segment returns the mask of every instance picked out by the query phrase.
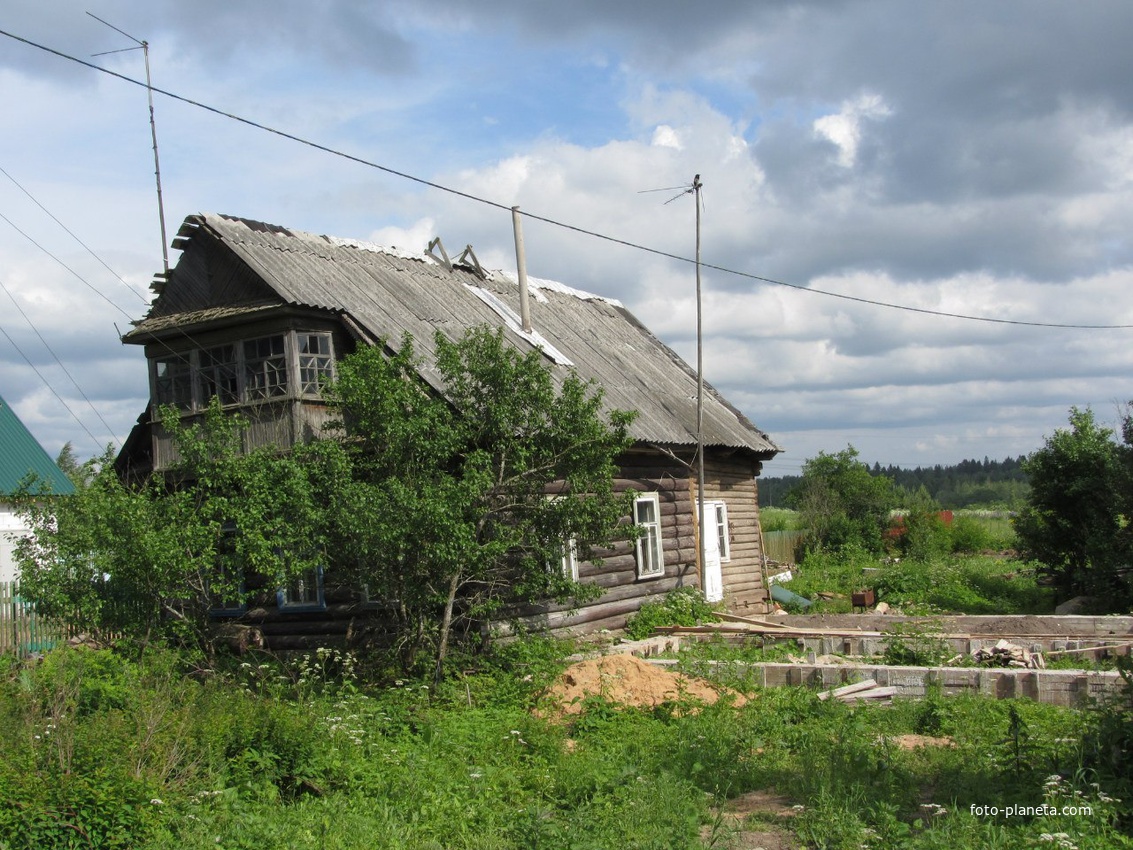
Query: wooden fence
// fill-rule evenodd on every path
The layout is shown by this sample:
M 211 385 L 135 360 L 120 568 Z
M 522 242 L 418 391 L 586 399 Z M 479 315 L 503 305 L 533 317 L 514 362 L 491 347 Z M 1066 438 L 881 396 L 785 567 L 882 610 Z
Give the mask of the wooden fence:
M 0 582 L 0 653 L 13 653 L 21 657 L 50 649 L 68 636 L 65 628 L 37 615 L 32 605 L 19 596 L 18 582 Z
M 774 531 L 764 532 L 764 544 L 766 557 L 770 560 L 785 564 L 794 564 L 796 560 L 795 551 L 798 543 L 804 535 L 804 531 L 794 530 Z

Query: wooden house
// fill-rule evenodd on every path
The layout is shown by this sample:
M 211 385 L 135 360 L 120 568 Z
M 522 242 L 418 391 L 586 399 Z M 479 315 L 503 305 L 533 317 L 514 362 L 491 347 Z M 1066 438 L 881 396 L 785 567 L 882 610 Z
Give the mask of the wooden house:
M 124 342 L 146 346 L 152 402 L 119 461 L 124 474 L 141 474 L 170 465 L 172 444 L 150 413 L 156 405 L 175 405 L 192 417 L 214 396 L 250 420 L 249 445 L 292 445 L 320 434 L 329 414 L 319 395 L 320 381 L 335 374 L 336 361 L 359 345 L 397 345 L 408 332 L 421 362 L 420 377 L 440 393 L 444 390 L 434 366 L 433 336 L 438 329 L 454 341 L 475 324 L 503 328 L 506 339 L 523 352 L 538 347 L 555 376 L 572 371 L 603 386 L 608 407 L 637 410 L 633 448 L 620 459 L 619 488 L 637 491 L 632 520 L 647 529 L 643 537 L 608 553 L 600 567 L 567 559 L 563 567 L 606 589 L 603 597 L 575 612 L 552 607 L 531 613 L 555 630 L 589 631 L 619 627 L 643 602 L 682 585 L 697 585 L 735 611 L 764 612 L 767 598 L 756 486 L 762 462 L 780 451 L 774 442 L 712 388 L 706 387 L 703 422 L 706 465 L 705 564 L 699 564 L 695 468 L 697 383 L 695 373 L 618 302 L 545 280 L 529 280 L 530 331 L 522 327 L 519 286 L 511 276 L 483 271 L 470 248 L 453 262 L 436 242 L 425 253 L 383 248 L 363 242 L 309 234 L 229 216 L 203 214 L 187 217 L 172 246 L 182 252 L 174 270 L 155 281 L 156 297 L 147 315 L 124 336 Z M 366 611 L 363 601 L 332 587 L 332 576 L 313 577 L 299 600 L 280 592 L 275 605 L 254 606 L 247 616 L 260 621 L 271 645 L 281 649 L 343 637 Z

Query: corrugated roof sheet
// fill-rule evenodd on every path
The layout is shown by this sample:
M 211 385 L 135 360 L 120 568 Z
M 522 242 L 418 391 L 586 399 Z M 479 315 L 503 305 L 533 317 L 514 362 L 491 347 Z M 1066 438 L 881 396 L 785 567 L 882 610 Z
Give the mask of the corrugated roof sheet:
M 371 334 L 396 348 L 405 333 L 412 335 L 426 381 L 441 389 L 435 369 L 434 330 L 456 341 L 468 327 L 479 324 L 504 328 L 505 336 L 521 351 L 529 350 L 535 342 L 511 330 L 502 316 L 474 292 L 472 287 L 486 289 L 518 313 L 518 286 L 507 276 L 495 272 L 486 280 L 461 265 L 449 270 L 422 254 L 416 257 L 404 251 L 383 251 L 370 244 L 310 234 L 228 216 L 204 214 L 188 218 L 181 232 L 187 247 L 204 232 L 222 241 L 288 304 L 347 313 Z M 564 376 L 569 367 L 604 388 L 607 407 L 639 411 L 630 433 L 638 441 L 687 447 L 696 443 L 696 373 L 619 303 L 552 282 L 539 281 L 538 297 L 532 299 L 532 323 L 573 365 L 568 367 L 548 360 L 554 374 Z M 773 441 L 711 387 L 705 388 L 704 437 L 706 445 L 744 449 L 766 459 L 780 451 Z M 167 325 L 169 317 L 142 321 L 129 337 Z M 160 316 L 160 297 L 152 312 Z
M 30 489 L 34 493 L 70 494 L 74 492 L 73 485 L 32 435 L 10 406 L 0 397 L 0 495 L 11 495 L 32 475 L 38 479 L 38 484 Z

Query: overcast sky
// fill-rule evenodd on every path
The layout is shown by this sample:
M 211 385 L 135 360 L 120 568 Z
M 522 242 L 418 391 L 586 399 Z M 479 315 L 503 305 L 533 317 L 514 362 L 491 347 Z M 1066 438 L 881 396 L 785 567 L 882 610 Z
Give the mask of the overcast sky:
M 578 228 L 692 259 L 696 208 L 691 197 L 672 198 L 699 173 L 703 182 L 705 376 L 786 450 L 764 474 L 793 474 L 809 456 L 855 446 L 865 461 L 909 467 L 1030 453 L 1079 405 L 1112 424 L 1133 392 L 1133 329 L 1048 326 L 1133 326 L 1133 50 L 1133 4 L 1126 2 L 791 2 L 636 0 L 533 3 L 526 0 L 281 0 L 233 3 L 228 0 L 5 0 L 0 16 L 0 226 L 0 392 L 52 455 L 69 439 L 84 457 L 125 436 L 147 400 L 142 353 L 118 338 L 146 310 L 149 280 L 163 266 L 145 89 L 14 39 L 19 37 L 136 80 L 146 77 L 141 49 L 90 58 L 136 44 L 86 12 L 149 44 L 154 86 L 355 158 Z M 484 266 L 514 269 L 510 216 L 494 208 L 156 94 L 155 105 L 168 240 L 186 215 L 208 211 L 416 249 L 438 234 L 451 252 L 471 243 Z M 524 225 L 529 273 L 617 298 L 688 361 L 695 363 L 695 267 L 529 218 Z

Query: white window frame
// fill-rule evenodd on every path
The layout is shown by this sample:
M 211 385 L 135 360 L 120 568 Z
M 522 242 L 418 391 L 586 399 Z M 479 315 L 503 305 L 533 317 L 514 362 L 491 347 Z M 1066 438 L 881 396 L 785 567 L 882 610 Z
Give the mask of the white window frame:
M 560 564 L 564 576 L 575 582 L 579 582 L 579 567 L 577 555 L 577 545 L 575 537 L 572 536 L 562 543 Z
M 721 500 L 710 503 L 715 512 L 720 559 L 723 564 L 731 560 L 730 549 L 730 529 L 728 521 L 728 515 L 727 504 Z
M 636 497 L 634 501 L 634 524 L 645 531 L 635 541 L 635 553 L 637 564 L 637 579 L 649 579 L 663 577 L 665 573 L 664 550 L 661 529 L 660 500 L 658 493 L 647 493 Z M 652 504 L 654 520 L 641 520 L 638 505 Z

